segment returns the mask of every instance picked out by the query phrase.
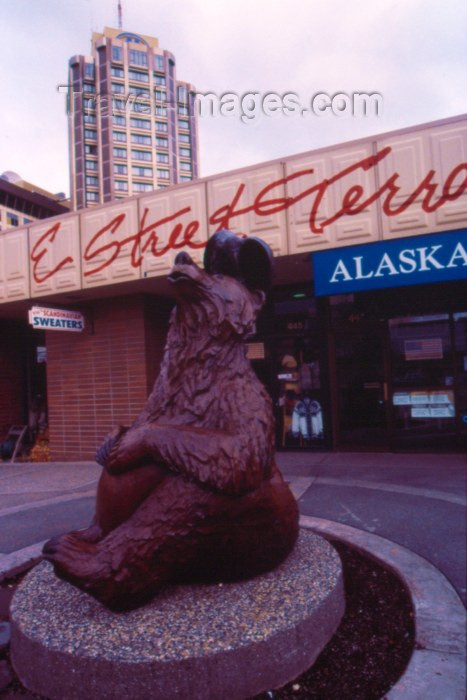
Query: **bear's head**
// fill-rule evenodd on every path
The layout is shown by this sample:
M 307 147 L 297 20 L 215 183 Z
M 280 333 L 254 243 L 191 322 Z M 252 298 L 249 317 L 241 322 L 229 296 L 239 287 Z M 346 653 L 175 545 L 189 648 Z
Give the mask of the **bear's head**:
M 236 336 L 240 339 L 253 332 L 256 318 L 265 301 L 266 293 L 271 283 L 272 267 L 272 254 L 267 244 L 257 238 L 240 238 L 225 229 L 213 235 L 207 245 L 204 258 L 204 270 L 197 266 L 186 252 L 181 252 L 176 256 L 174 266 L 168 278 L 174 287 L 179 309 L 185 323 L 207 323 L 210 335 L 218 337 Z

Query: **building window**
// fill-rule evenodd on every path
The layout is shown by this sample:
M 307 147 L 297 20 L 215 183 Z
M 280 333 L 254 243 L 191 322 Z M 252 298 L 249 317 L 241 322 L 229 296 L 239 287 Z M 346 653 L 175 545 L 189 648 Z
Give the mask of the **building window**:
M 181 175 L 179 179 L 180 179 L 180 182 L 189 181 L 193 180 L 192 179 L 191 175 Z
M 95 67 L 93 63 L 86 63 L 85 66 L 85 77 L 94 80 L 95 76 Z
M 116 180 L 115 181 L 114 185 L 116 190 L 123 191 L 128 191 L 128 182 L 124 181 Z
M 113 131 L 113 140 L 115 141 L 122 142 L 126 142 L 126 133 L 124 132 L 117 131 Z
M 127 106 L 127 100 L 125 99 L 119 98 L 115 96 L 112 96 L 112 107 L 113 111 L 119 113 L 124 114 L 126 110 Z
M 151 124 L 149 120 L 142 119 L 138 118 L 130 118 L 130 124 L 132 128 L 136 128 L 141 129 L 150 130 L 151 126 Z
M 130 80 L 133 80 L 141 82 L 149 82 L 149 77 L 148 73 L 144 73 L 139 71 L 131 70 L 128 71 L 128 76 Z
M 114 125 L 121 126 L 125 127 L 126 120 L 124 116 L 114 115 L 112 117 L 112 121 Z
M 181 162 L 180 165 L 180 170 L 187 171 L 191 171 L 191 164 L 189 163 Z
M 143 97 L 142 92 L 141 95 L 137 95 L 137 100 L 139 101 L 135 101 L 131 106 L 132 111 L 136 113 L 150 115 L 151 113 L 151 104 L 149 98 L 149 94 Z M 144 99 L 140 99 L 141 96 Z
M 156 131 L 163 132 L 168 132 L 168 124 L 165 122 L 155 121 Z
M 158 75 L 154 74 L 154 83 L 157 85 L 166 85 L 166 78 L 163 76 Z
M 127 175 L 128 171 L 127 165 L 123 164 L 114 164 L 114 174 L 121 175 Z
M 184 104 L 188 103 L 188 95 L 187 88 L 179 85 L 178 90 L 178 101 Z
M 85 166 L 86 170 L 95 171 L 97 171 L 98 170 L 97 161 L 93 161 L 87 160 L 85 162 Z
M 89 124 L 96 124 L 96 116 L 92 114 L 86 114 L 85 112 L 84 117 L 84 123 Z
M 8 212 L 6 214 L 6 221 L 8 226 L 12 226 L 17 227 L 19 224 L 19 217 L 15 214 Z
M 129 55 L 129 59 L 130 63 L 137 65 L 143 66 L 147 66 L 148 62 L 147 53 L 142 51 L 136 50 L 131 50 L 130 48 Z
M 158 178 L 165 179 L 170 179 L 170 177 L 169 170 L 158 168 L 157 170 L 157 174 Z
M 114 93 L 123 94 L 125 91 L 125 86 L 122 84 L 112 82 L 111 86 L 112 88 L 112 92 Z
M 157 153 L 156 159 L 158 163 L 169 163 L 169 155 L 167 154 L 161 153 Z
M 151 138 L 152 137 L 141 134 L 136 134 L 132 133 L 131 136 L 131 142 L 135 144 L 142 145 L 151 145 Z
M 156 102 L 162 103 L 166 103 L 167 97 L 166 92 L 161 90 L 156 90 L 154 91 Z
M 98 202 L 99 200 L 99 194 L 96 192 L 86 192 L 86 200 L 89 202 Z
M 187 106 L 185 105 L 179 104 L 177 107 L 177 113 L 180 115 L 189 116 L 189 110 Z
M 189 134 L 180 133 L 178 137 L 179 141 L 179 142 L 184 143 L 188 143 L 188 145 L 191 141 L 190 136 Z
M 155 112 L 157 116 L 161 116 L 166 117 L 167 115 L 167 110 L 166 106 L 156 104 L 155 108 Z
M 179 119 L 178 121 L 178 125 L 180 129 L 190 130 L 189 129 L 190 127 L 189 122 L 188 120 Z
M 122 54 L 123 56 L 122 48 L 117 46 L 112 46 L 112 60 L 120 62 L 122 61 Z
M 154 69 L 160 71 L 164 72 L 164 59 L 162 55 L 154 55 Z
M 98 178 L 94 176 L 86 176 L 86 185 L 96 187 L 98 186 Z
M 160 147 L 161 148 L 168 148 L 168 139 L 164 137 L 158 137 L 160 136 L 156 137 L 156 146 Z
M 25 217 L 23 217 L 23 224 L 27 224 L 32 223 L 33 220 L 29 218 Z
M 97 147 L 98 146 L 94 145 L 85 144 L 85 154 L 90 155 L 97 155 Z
M 86 83 L 84 83 L 83 87 L 83 91 L 85 92 L 92 93 L 96 93 L 96 88 L 94 84 Z
M 85 138 L 90 139 L 96 139 L 96 131 L 89 129 L 84 129 L 84 134 Z
M 114 147 L 113 150 L 113 154 L 115 158 L 122 158 L 126 159 L 127 155 L 127 150 L 123 148 Z
M 131 153 L 132 159 L 146 161 L 152 161 L 152 152 L 148 151 L 134 150 L 131 151 Z
M 152 179 L 153 174 L 153 170 L 149 167 L 137 166 L 132 165 L 132 175 L 134 176 L 145 177 L 151 177 Z
M 130 85 L 128 89 L 128 94 L 133 95 L 138 98 L 143 97 L 148 99 L 149 101 L 150 97 L 150 91 L 139 86 Z
M 152 191 L 154 189 L 154 185 L 151 183 L 149 183 L 133 182 L 132 187 L 133 191 L 138 192 Z
M 124 79 L 124 70 L 121 68 L 112 66 L 111 69 L 111 73 L 112 77 Z
M 184 158 L 191 158 L 191 149 L 182 147 L 180 147 L 179 150 L 179 155 Z

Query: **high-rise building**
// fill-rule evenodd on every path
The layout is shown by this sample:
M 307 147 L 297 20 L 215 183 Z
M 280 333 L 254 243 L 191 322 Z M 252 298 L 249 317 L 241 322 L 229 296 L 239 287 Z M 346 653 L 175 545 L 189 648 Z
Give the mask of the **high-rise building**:
M 197 123 L 194 107 L 194 86 L 176 79 L 175 59 L 172 53 L 161 48 L 156 38 L 106 27 L 102 33 L 92 33 L 92 56 L 73 56 L 69 62 L 69 122 L 72 206 L 76 209 L 190 180 L 198 176 L 198 146 Z

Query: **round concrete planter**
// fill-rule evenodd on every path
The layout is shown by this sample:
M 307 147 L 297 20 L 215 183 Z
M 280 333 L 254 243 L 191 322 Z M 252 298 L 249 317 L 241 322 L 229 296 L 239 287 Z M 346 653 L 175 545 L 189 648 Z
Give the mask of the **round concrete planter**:
M 11 659 L 18 676 L 28 689 L 51 698 L 102 700 L 108 698 L 182 700 L 244 700 L 262 691 L 282 685 L 309 668 L 336 630 L 345 608 L 341 564 L 336 551 L 323 538 L 303 529 L 295 550 L 283 564 L 274 571 L 249 581 L 223 585 L 171 587 L 164 591 L 149 605 L 128 613 L 111 613 L 92 598 L 54 576 L 52 568 L 45 562 L 36 567 L 19 586 L 11 605 Z

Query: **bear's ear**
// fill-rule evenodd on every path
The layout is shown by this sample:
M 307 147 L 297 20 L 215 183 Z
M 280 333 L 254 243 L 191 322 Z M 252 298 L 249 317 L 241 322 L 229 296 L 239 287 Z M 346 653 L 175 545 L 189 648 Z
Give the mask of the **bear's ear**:
M 204 258 L 204 269 L 210 274 L 223 274 L 238 279 L 240 275 L 238 265 L 238 256 L 242 240 L 230 231 L 224 229 L 215 233 L 209 240 L 205 249 Z
M 241 240 L 241 245 L 238 256 L 238 264 L 240 277 L 250 290 L 261 290 L 266 293 L 269 291 L 272 281 L 273 257 L 272 252 L 267 243 L 260 239 L 255 237 Z
M 215 233 L 208 241 L 204 255 L 204 269 L 210 274 L 224 274 L 243 282 L 249 290 L 261 290 L 267 293 L 271 286 L 272 278 L 273 256 L 270 247 L 262 240 L 256 237 L 242 238 L 225 229 Z
M 253 300 L 254 305 L 256 314 L 260 311 L 264 304 L 266 299 L 266 292 L 260 289 L 256 289 L 251 291 L 251 295 Z

